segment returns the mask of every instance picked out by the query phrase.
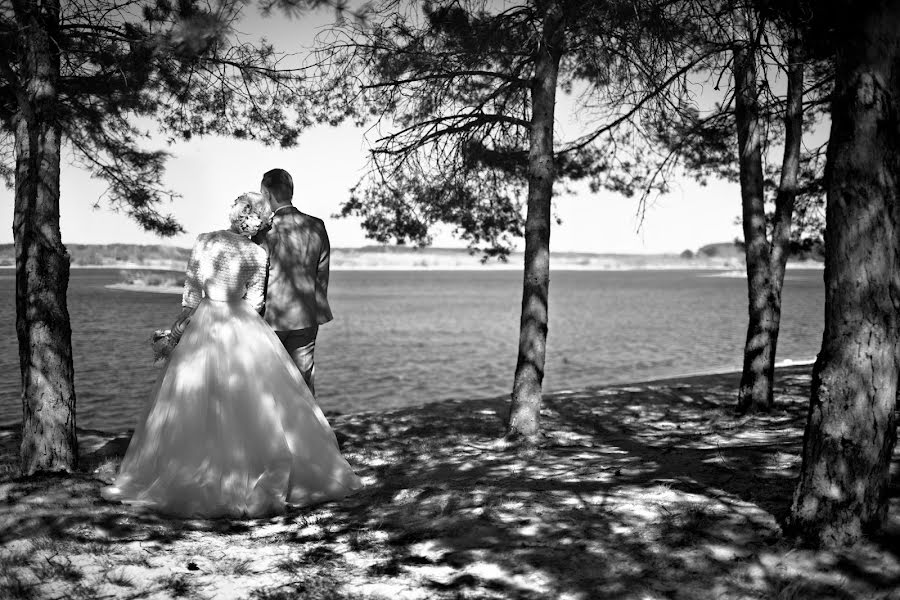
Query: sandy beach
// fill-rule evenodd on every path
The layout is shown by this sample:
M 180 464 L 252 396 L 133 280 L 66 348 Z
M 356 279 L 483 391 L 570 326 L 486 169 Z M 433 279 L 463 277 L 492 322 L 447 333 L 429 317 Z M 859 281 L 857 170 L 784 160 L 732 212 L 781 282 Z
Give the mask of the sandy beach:
M 82 471 L 72 477 L 15 478 L 18 427 L 0 431 L 0 512 L 0 598 L 29 598 L 454 599 L 458 598 L 661 599 L 900 599 L 900 488 L 893 484 L 889 525 L 883 534 L 848 552 L 835 553 L 793 549 L 778 527 L 788 508 L 798 465 L 812 367 L 801 365 L 779 369 L 776 384 L 778 410 L 767 416 L 735 417 L 732 410 L 739 374 L 729 373 L 566 391 L 547 396 L 542 416 L 547 438 L 540 449 L 524 453 L 500 443 L 505 398 L 470 399 L 376 413 L 329 415 L 347 458 L 367 484 L 364 490 L 348 499 L 260 521 L 170 520 L 103 501 L 98 491 L 111 477 L 130 437 L 127 432 L 80 431 Z

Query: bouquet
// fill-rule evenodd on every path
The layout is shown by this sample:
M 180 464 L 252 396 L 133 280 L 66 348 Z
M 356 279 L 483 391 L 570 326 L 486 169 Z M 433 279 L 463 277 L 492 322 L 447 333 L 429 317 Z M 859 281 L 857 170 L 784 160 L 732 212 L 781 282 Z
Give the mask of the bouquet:
M 187 323 L 182 323 L 181 328 L 171 329 L 157 329 L 150 337 L 150 347 L 153 348 L 153 358 L 154 362 L 158 362 L 162 360 L 168 360 L 178 342 L 184 332 L 184 325 Z
M 156 329 L 150 338 L 151 346 L 154 353 L 154 358 L 155 362 L 168 359 L 177 344 L 182 336 L 190 320 L 191 309 L 185 308 L 171 329 Z
M 156 329 L 150 339 L 151 345 L 154 355 L 154 361 L 157 362 L 167 360 L 178 343 L 180 336 L 175 336 L 171 329 Z

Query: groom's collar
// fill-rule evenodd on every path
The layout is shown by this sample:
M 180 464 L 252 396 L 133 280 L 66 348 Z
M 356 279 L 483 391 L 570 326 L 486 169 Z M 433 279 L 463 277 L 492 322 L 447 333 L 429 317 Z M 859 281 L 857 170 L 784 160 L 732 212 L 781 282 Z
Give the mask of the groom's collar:
M 299 210 L 291 204 L 287 204 L 280 207 L 276 209 L 272 212 L 272 217 L 279 216 L 277 215 L 283 214 L 292 210 Z

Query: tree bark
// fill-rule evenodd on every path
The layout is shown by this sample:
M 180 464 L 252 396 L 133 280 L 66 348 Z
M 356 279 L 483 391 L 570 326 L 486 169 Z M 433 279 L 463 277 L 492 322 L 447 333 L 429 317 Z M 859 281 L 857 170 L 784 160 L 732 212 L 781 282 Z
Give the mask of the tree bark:
M 562 10 L 554 1 L 547 7 L 543 22 L 542 40 L 535 61 L 535 71 L 531 89 L 532 112 L 528 161 L 528 193 L 525 238 L 523 289 L 518 356 L 507 428 L 507 438 L 531 444 L 537 442 L 540 434 L 540 413 L 548 327 L 549 251 L 552 194 L 555 175 L 553 134 L 556 91 L 563 40 L 563 25 Z
M 23 411 L 21 469 L 25 476 L 40 471 L 73 471 L 77 466 L 77 446 L 75 430 L 75 399 L 70 324 L 66 300 L 69 271 L 69 257 L 61 241 L 59 222 L 59 198 L 61 130 L 55 114 L 60 66 L 59 52 L 55 41 L 59 25 L 59 0 L 16 1 L 14 7 L 18 30 L 17 45 L 19 72 L 17 113 L 14 118 L 16 160 L 14 221 L 13 225 L 16 256 L 16 326 L 19 348 Z
M 886 516 L 890 458 L 896 441 L 896 409 L 900 355 L 900 138 L 898 115 L 900 92 L 900 3 L 885 1 L 847 7 L 840 22 L 847 32 L 840 35 L 826 172 L 825 287 L 825 326 L 821 350 L 815 363 L 801 469 L 788 527 L 803 542 L 817 547 L 840 547 L 852 544 L 864 534 L 878 529 Z
M 737 410 L 741 414 L 771 410 L 773 403 L 774 368 L 781 315 L 783 281 L 789 250 L 792 217 L 798 186 L 802 133 L 803 64 L 800 57 L 798 36 L 794 33 L 788 41 L 788 80 L 785 115 L 785 145 L 779 185 L 775 203 L 775 215 L 771 244 L 767 238 L 761 159 L 761 134 L 759 130 L 755 62 L 750 51 L 744 48 L 735 53 L 739 138 L 744 237 L 749 300 L 748 325 L 741 382 L 738 395 Z

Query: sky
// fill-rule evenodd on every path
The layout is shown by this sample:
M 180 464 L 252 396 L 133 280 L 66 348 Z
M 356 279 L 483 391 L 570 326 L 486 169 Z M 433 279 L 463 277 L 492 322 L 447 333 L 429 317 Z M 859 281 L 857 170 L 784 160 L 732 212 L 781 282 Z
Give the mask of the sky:
M 236 197 L 245 191 L 258 191 L 261 174 L 272 168 L 284 168 L 294 176 L 295 206 L 325 220 L 332 246 L 347 248 L 371 245 L 356 219 L 333 218 L 364 171 L 369 143 L 365 130 L 347 124 L 336 127 L 321 125 L 305 131 L 295 148 L 284 149 L 253 142 L 214 137 L 196 139 L 168 146 L 162 141 L 147 143 L 149 148 L 166 148 L 171 154 L 163 182 L 182 197 L 160 209 L 173 214 L 187 232 L 167 239 L 144 231 L 124 214 L 116 213 L 101 199 L 106 185 L 64 161 L 61 176 L 61 229 L 64 243 L 112 243 L 165 244 L 189 247 L 199 233 L 226 227 L 228 208 Z M 606 191 L 591 193 L 586 186 L 575 186 L 576 193 L 559 195 L 555 201 L 556 214 L 563 222 L 551 230 L 551 249 L 555 251 L 610 253 L 675 253 L 741 237 L 739 188 L 735 184 L 711 180 L 706 188 L 689 179 L 676 180 L 670 193 L 656 199 L 639 220 L 637 198 L 625 198 Z M 284 52 L 300 52 L 335 15 L 327 10 L 293 19 L 277 14 L 262 18 L 251 3 L 238 27 L 250 39 L 264 37 Z M 0 189 L 0 219 L 8 225 L 0 231 L 0 243 L 12 243 L 13 191 L 5 188 Z M 559 129 L 567 133 L 576 128 L 577 116 L 568 115 L 565 96 L 561 96 Z M 435 232 L 434 247 L 465 247 L 446 230 Z

